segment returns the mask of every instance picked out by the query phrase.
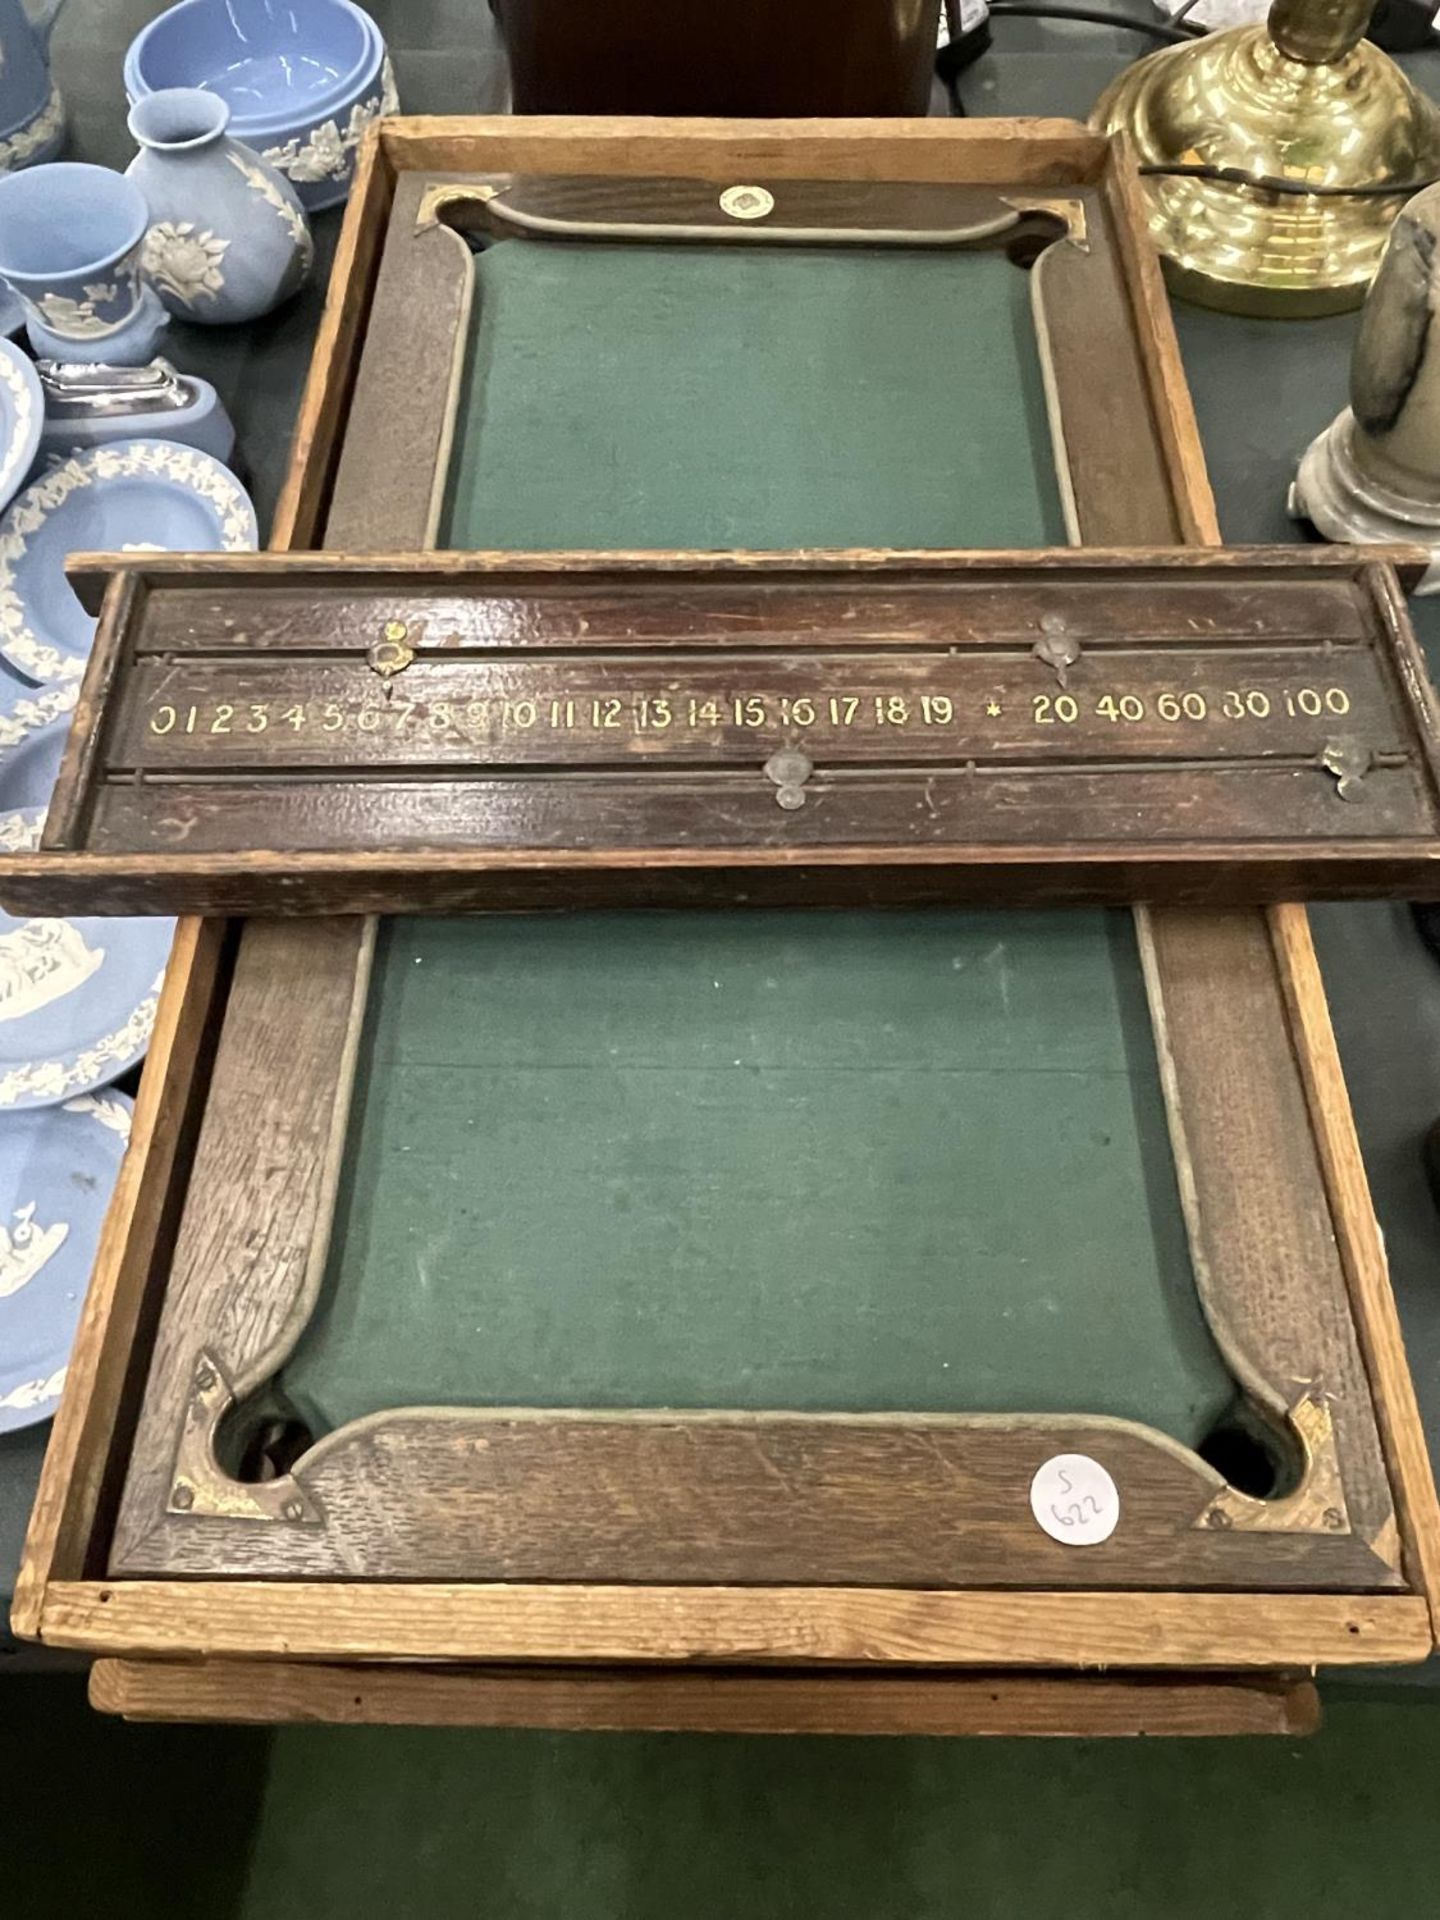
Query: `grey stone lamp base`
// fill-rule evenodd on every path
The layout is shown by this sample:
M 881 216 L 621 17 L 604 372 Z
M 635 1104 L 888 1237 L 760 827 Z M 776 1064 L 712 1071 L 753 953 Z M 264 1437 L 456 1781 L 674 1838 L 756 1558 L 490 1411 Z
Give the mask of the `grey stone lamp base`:
M 1293 517 L 1310 521 L 1327 541 L 1368 544 L 1399 543 L 1429 547 L 1433 562 L 1415 591 L 1422 594 L 1440 591 L 1440 502 L 1411 498 L 1381 484 L 1365 471 L 1357 458 L 1357 429 L 1353 414 L 1348 407 L 1310 444 L 1300 461 L 1288 498 L 1288 509 Z

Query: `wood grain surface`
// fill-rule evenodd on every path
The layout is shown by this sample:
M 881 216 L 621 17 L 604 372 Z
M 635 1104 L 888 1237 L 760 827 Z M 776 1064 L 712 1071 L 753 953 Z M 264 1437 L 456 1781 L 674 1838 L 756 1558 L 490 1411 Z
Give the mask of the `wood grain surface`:
M 856 561 L 787 566 L 785 558 L 613 570 L 588 585 L 551 571 L 361 562 L 353 572 L 276 557 L 226 569 L 128 562 L 113 573 L 59 795 L 38 854 L 0 859 L 0 895 L 29 910 L 62 911 L 101 899 L 116 911 L 215 907 L 216 856 L 230 856 L 224 906 L 291 912 L 373 904 L 410 912 L 505 903 L 484 890 L 491 855 L 542 849 L 550 857 L 531 877 L 536 901 L 601 900 L 605 865 L 643 866 L 663 899 L 662 869 L 681 869 L 687 894 L 733 879 L 718 859 L 692 869 L 691 854 L 728 852 L 736 868 L 784 867 L 801 899 L 813 897 L 812 851 L 863 867 L 869 897 L 908 898 L 910 852 L 928 855 L 925 897 L 1015 899 L 1104 897 L 1269 898 L 1296 883 L 1316 892 L 1428 892 L 1440 863 L 1434 722 L 1411 635 L 1365 560 L 1272 553 L 1210 567 L 1202 556 L 1166 566 L 1042 553 L 1034 560 L 930 557 L 905 574 Z M 343 892 L 352 857 L 382 850 L 393 860 L 356 871 L 357 898 Z M 788 791 L 774 754 L 795 755 Z M 558 855 L 576 852 L 579 887 Z M 1078 849 L 1110 855 L 1077 867 Z
M 126 1580 L 66 1582 L 50 1591 L 45 1636 L 52 1645 L 148 1658 L 279 1658 L 288 1661 L 490 1661 L 609 1663 L 738 1662 L 782 1667 L 879 1666 L 1220 1671 L 1412 1662 L 1426 1658 L 1432 1644 L 1426 1602 L 1410 1595 L 1218 1593 L 938 1593 L 914 1590 L 322 1582 Z
M 104 1659 L 92 1667 L 88 1696 L 95 1709 L 131 1720 L 262 1725 L 409 1725 L 640 1732 L 937 1737 L 1011 1736 L 1076 1737 L 1307 1735 L 1320 1726 L 1320 1701 L 1313 1683 L 1279 1676 L 1205 1678 L 989 1674 L 803 1673 L 621 1669 L 385 1668 L 248 1661 L 150 1662 Z
M 758 119 L 751 121 L 633 117 L 537 116 L 412 116 L 388 119 L 380 128 L 381 152 L 397 174 L 549 173 L 692 178 L 729 183 L 822 177 L 851 180 L 1073 186 L 1100 177 L 1112 152 L 1106 140 L 1072 119 L 1054 118 L 947 120 L 925 119 Z
M 956 1588 L 1021 1585 L 1052 1588 L 1215 1587 L 1387 1589 L 1401 1584 L 1393 1565 L 1366 1544 L 1390 1515 L 1385 1488 L 1344 1481 L 1334 1511 L 1267 1516 L 1263 1501 L 1237 1503 L 1219 1476 L 1179 1443 L 1122 1420 L 886 1414 L 864 1417 L 702 1413 L 610 1414 L 421 1407 L 349 1422 L 312 1449 L 295 1472 L 264 1489 L 279 1517 L 260 1523 L 235 1494 L 183 1472 L 174 1491 L 131 1469 L 125 1516 L 171 1510 L 146 1532 L 122 1523 L 111 1565 L 115 1573 L 337 1577 L 362 1567 L 368 1577 L 508 1581 L 630 1581 Z M 1120 1489 L 1120 1523 L 1106 1542 L 1078 1551 L 1040 1531 L 1030 1509 L 1030 1483 L 1047 1460 L 1075 1452 L 1101 1461 Z M 204 1328 L 205 1351 L 230 1378 L 234 1343 L 218 1328 Z

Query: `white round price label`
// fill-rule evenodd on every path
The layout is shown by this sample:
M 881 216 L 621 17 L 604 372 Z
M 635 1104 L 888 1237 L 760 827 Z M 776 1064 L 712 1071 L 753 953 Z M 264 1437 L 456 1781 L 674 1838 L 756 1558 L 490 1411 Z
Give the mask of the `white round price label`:
M 1102 1464 L 1085 1454 L 1069 1453 L 1052 1457 L 1037 1470 L 1030 1487 L 1030 1501 L 1035 1520 L 1049 1536 L 1065 1545 L 1084 1546 L 1102 1543 L 1113 1534 L 1120 1515 L 1120 1498 L 1114 1479 Z
M 735 219 L 748 221 L 762 219 L 774 210 L 775 198 L 767 189 L 754 185 L 735 185 L 724 190 L 719 197 L 719 205 L 726 214 Z

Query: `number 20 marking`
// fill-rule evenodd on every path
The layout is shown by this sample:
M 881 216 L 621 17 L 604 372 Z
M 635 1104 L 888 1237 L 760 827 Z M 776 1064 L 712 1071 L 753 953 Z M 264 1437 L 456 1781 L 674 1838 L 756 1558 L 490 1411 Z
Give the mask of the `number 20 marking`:
M 1072 724 L 1078 719 L 1079 709 L 1076 701 L 1069 693 L 1055 696 L 1041 695 L 1032 696 L 1034 724 Z

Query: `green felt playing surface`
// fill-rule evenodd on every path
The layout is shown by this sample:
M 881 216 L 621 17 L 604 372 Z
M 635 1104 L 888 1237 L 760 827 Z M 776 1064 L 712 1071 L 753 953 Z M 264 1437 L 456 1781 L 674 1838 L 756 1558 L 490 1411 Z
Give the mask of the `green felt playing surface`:
M 473 345 L 457 421 L 446 543 L 497 548 L 723 548 L 1065 544 L 1065 527 L 1051 467 L 1028 277 L 999 254 L 503 243 L 477 257 Z
M 1160 1421 L 1182 1438 L 1198 1439 L 1232 1397 L 1191 1285 L 1130 929 L 1122 915 L 646 913 L 392 922 L 384 932 L 330 1286 L 286 1378 L 290 1393 L 324 1425 L 390 1404 L 447 1403 L 1098 1411 Z
M 1080 911 L 1049 914 L 647 914 L 393 922 L 383 932 L 327 1287 L 283 1384 L 319 1428 L 387 1406 L 448 1403 L 1090 1412 L 1136 1417 L 1194 1443 L 1235 1398 L 1195 1297 L 1130 919 Z M 479 259 L 470 371 L 457 428 L 445 541 L 474 547 L 1040 545 L 1064 539 L 1023 274 L 1000 258 L 505 244 Z

